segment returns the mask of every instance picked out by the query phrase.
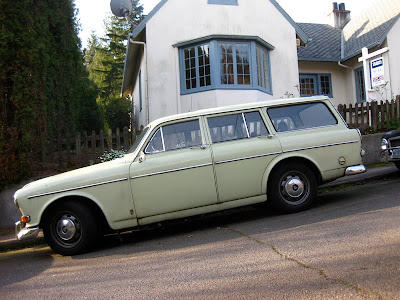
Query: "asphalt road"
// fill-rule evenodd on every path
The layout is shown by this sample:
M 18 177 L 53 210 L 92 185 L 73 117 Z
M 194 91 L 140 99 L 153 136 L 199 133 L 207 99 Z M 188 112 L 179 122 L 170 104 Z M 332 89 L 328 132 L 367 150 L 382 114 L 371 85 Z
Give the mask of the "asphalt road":
M 54 253 L 46 246 L 0 253 L 0 299 L 80 299 L 84 298 L 93 299 L 193 299 L 400 299 L 400 172 L 385 179 L 319 193 L 317 205 L 306 212 L 288 215 L 278 215 L 267 211 L 264 206 L 254 206 L 161 226 L 151 230 L 122 235 L 123 242 L 116 236 L 108 237 L 102 247 L 95 252 L 72 257 L 63 257 Z

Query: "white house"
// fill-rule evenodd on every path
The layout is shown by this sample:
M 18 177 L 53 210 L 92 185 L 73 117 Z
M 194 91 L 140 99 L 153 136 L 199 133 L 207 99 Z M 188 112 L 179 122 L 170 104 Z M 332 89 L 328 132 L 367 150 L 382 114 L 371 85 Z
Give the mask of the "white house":
M 163 116 L 206 108 L 232 104 L 259 101 L 284 97 L 288 94 L 300 95 L 296 87 L 299 82 L 298 76 L 297 43 L 304 44 L 309 41 L 302 29 L 291 19 L 275 0 L 162 0 L 132 33 L 129 40 L 125 65 L 122 95 L 125 97 L 130 95 L 133 99 L 137 126 L 145 125 L 150 121 Z
M 159 117 L 211 107 L 281 98 L 321 94 L 329 96 L 335 104 L 387 99 L 400 93 L 400 0 L 380 0 L 370 11 L 352 20 L 343 3 L 333 5 L 331 25 L 323 24 L 295 23 L 275 0 L 162 0 L 130 35 L 126 57 L 122 90 L 122 96 L 132 98 L 137 128 Z M 369 63 L 372 59 L 383 57 L 384 73 L 384 86 L 372 88 Z M 363 69 L 363 61 L 359 61 L 364 47 L 364 59 L 367 55 L 366 51 L 375 55 L 367 60 Z
M 400 93 L 400 0 L 380 0 L 356 18 L 350 19 L 350 11 L 346 10 L 344 4 L 333 3 L 333 7 L 330 24 L 321 24 L 299 23 L 300 28 L 306 33 L 310 40 L 306 46 L 298 48 L 299 72 L 299 81 L 302 96 L 317 94 L 324 94 L 329 95 L 335 104 L 357 103 L 375 100 L 390 100 Z M 383 77 L 380 85 L 373 87 L 374 76 L 371 71 L 371 61 L 383 57 Z M 364 67 L 362 57 L 368 57 Z M 363 48 L 365 53 L 361 53 Z

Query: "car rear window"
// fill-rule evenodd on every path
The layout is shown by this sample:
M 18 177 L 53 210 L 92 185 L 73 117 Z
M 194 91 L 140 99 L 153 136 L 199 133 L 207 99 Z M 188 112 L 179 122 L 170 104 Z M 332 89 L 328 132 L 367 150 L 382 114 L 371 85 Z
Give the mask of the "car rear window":
M 268 108 L 267 112 L 277 132 L 282 132 L 294 130 L 314 128 L 319 127 L 336 125 L 338 123 L 336 118 L 324 103 L 319 102 L 317 103 L 313 103 L 290 105 L 278 107 Z

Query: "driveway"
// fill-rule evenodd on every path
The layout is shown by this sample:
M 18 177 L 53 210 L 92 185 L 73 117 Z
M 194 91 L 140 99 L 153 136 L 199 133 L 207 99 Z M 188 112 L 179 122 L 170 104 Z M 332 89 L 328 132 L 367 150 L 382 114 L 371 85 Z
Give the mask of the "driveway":
M 400 192 L 400 174 L 396 173 L 385 179 L 319 193 L 317 206 L 305 212 L 288 215 L 278 215 L 267 211 L 266 207 L 258 205 L 174 223 L 164 224 L 154 229 L 121 236 L 122 241 L 116 236 L 108 237 L 100 249 L 92 253 L 71 257 L 63 257 L 54 253 L 46 246 L 42 246 L 4 253 L 0 253 L 0 296 L 5 299 L 19 299 L 27 296 L 31 299 L 79 298 L 114 299 L 170 299 L 174 298 L 187 299 L 341 299 L 400 299 Z

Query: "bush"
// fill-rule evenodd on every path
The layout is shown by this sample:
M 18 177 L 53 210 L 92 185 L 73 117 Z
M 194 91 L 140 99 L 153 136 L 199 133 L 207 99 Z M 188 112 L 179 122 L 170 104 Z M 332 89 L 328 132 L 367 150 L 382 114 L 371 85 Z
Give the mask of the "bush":
M 123 157 L 124 155 L 127 151 L 122 149 L 123 150 L 116 150 L 112 149 L 109 151 L 105 151 L 99 158 L 101 163 L 102 162 L 111 161 L 115 159 Z

